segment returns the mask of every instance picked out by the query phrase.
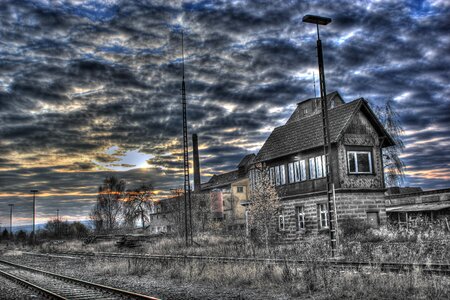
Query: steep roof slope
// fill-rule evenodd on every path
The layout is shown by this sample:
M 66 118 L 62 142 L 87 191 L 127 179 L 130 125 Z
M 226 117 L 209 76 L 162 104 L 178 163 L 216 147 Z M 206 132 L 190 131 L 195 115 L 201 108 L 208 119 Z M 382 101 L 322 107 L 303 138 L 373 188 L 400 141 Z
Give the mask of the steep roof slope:
M 256 162 L 260 162 L 300 152 L 309 149 L 315 148 L 323 145 L 323 140 L 322 117 L 320 113 L 312 116 L 289 122 L 285 125 L 275 128 L 260 150 L 255 160 Z M 362 107 L 371 121 L 382 135 L 387 137 L 387 142 L 385 146 L 393 145 L 394 143 L 391 138 L 384 129 L 375 116 L 365 100 L 361 98 L 341 105 L 329 110 L 330 137 L 332 143 L 337 142 L 352 118 Z
M 238 178 L 238 170 L 234 170 L 229 172 L 217 175 L 213 175 L 209 180 L 208 182 L 204 183 L 201 185 L 201 189 L 209 189 L 222 186 L 227 185 L 237 180 Z

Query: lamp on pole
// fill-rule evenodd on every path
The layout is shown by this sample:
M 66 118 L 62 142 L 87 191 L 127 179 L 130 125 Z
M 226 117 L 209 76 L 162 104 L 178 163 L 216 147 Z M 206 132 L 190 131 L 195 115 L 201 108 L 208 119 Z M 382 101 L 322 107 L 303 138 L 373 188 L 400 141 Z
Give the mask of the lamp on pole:
M 10 235 L 12 238 L 12 222 L 13 210 L 14 204 L 8 204 L 9 207 L 10 205 Z
M 325 17 L 312 15 L 305 15 L 302 20 L 303 22 L 308 23 L 316 24 L 317 32 L 317 51 L 319 72 L 321 103 L 321 108 L 323 124 L 324 150 L 326 169 L 327 189 L 328 211 L 329 226 L 330 232 L 331 254 L 333 258 L 336 256 L 337 248 L 336 233 L 335 226 L 333 226 L 333 214 L 332 216 L 334 183 L 332 168 L 332 165 L 330 161 L 331 149 L 331 144 L 328 111 L 328 104 L 326 90 L 324 67 L 323 58 L 322 43 L 320 38 L 319 25 L 328 25 L 333 19 Z
M 38 194 L 39 190 L 35 189 L 33 189 L 29 191 L 32 193 L 33 193 L 33 228 L 32 232 L 33 236 L 33 243 L 36 240 L 35 235 L 35 217 L 36 213 L 35 204 L 35 196 L 37 192 Z

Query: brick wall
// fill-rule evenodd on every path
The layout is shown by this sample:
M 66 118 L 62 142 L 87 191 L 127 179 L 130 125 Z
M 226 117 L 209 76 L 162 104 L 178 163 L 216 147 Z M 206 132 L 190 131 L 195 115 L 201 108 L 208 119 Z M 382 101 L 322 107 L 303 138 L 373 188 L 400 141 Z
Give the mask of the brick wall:
M 296 198 L 291 198 L 282 200 L 282 211 L 285 218 L 285 230 L 279 232 L 279 237 L 283 240 L 295 240 L 303 238 L 306 235 L 322 233 L 327 233 L 327 230 L 321 231 L 318 224 L 318 204 L 323 203 L 327 203 L 327 197 L 325 193 L 317 193 L 313 195 L 300 195 Z M 386 215 L 384 190 L 364 191 L 336 190 L 336 200 L 338 220 L 348 218 L 358 218 L 363 220 L 367 220 L 367 212 L 378 212 L 381 226 L 386 223 Z M 306 230 L 298 230 L 297 225 L 296 206 L 303 206 L 305 215 L 306 226 Z

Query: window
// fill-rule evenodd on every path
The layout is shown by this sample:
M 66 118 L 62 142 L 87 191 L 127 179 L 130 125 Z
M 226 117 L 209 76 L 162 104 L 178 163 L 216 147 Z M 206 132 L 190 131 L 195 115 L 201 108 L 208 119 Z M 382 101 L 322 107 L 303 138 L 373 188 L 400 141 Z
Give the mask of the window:
M 294 163 L 289 163 L 288 166 L 288 177 L 289 183 L 293 183 L 295 182 L 294 173 Z
M 278 221 L 278 227 L 280 231 L 284 231 L 285 229 L 285 218 L 283 214 L 281 214 L 280 216 L 279 214 Z
M 286 183 L 286 176 L 285 176 L 286 174 L 285 165 L 280 165 L 280 179 L 281 185 L 287 184 Z
M 288 164 L 289 183 L 293 183 L 302 181 L 306 180 L 306 169 L 305 162 L 306 161 L 302 160 L 300 161 L 296 161 Z
M 347 153 L 348 165 L 348 170 L 350 174 L 368 174 L 372 173 L 372 163 L 371 152 L 367 151 L 348 151 Z
M 328 213 L 327 204 L 318 204 L 319 223 L 319 229 L 321 229 L 328 228 Z
M 316 173 L 315 160 L 314 158 L 310 158 L 309 161 L 309 167 L 310 175 L 310 179 L 315 179 L 316 177 Z
M 300 169 L 301 181 L 305 181 L 306 179 L 306 164 L 305 160 L 301 160 L 300 163 Z
M 280 175 L 280 168 L 281 167 L 277 166 L 275 168 L 275 183 L 277 186 L 281 184 Z
M 320 155 L 322 156 L 317 156 L 309 159 L 309 163 L 310 179 L 314 179 L 319 178 L 326 177 L 326 170 L 325 155 Z
M 269 170 L 269 174 L 271 182 L 271 183 L 276 185 L 277 186 L 286 184 L 286 174 L 285 165 L 277 165 L 279 166 L 271 167 Z
M 294 168 L 295 182 L 299 182 L 300 180 L 300 170 L 299 161 L 295 161 L 297 162 L 294 162 Z
M 305 230 L 305 218 L 304 207 L 302 206 L 298 207 L 296 207 L 297 225 L 297 230 Z
M 315 157 L 316 170 L 316 174 L 317 178 L 325 177 L 323 175 L 322 158 L 321 156 L 316 156 L 318 157 Z
M 242 186 L 238 186 L 237 189 L 237 193 L 243 193 L 244 191 L 244 187 Z

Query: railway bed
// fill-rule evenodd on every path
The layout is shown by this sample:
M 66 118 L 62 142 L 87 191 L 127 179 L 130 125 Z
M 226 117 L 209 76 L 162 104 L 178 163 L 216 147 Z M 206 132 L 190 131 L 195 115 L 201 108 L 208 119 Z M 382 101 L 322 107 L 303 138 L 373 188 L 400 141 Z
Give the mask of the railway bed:
M 302 265 L 310 263 L 325 267 L 343 269 L 363 270 L 369 268 L 378 268 L 383 271 L 388 272 L 409 272 L 419 270 L 426 274 L 450 275 L 450 264 L 430 263 L 425 264 L 417 263 L 405 263 L 383 262 L 357 262 L 338 260 L 332 260 L 310 261 L 296 259 L 266 258 L 229 257 L 200 256 L 188 255 L 163 255 L 141 254 L 128 253 L 108 252 L 94 252 L 71 251 L 69 252 L 35 253 L 36 252 L 23 252 L 23 254 L 39 256 L 53 256 L 63 258 L 90 257 L 128 259 L 161 260 L 197 260 L 212 263 L 255 263 L 278 264 L 295 264 Z
M 96 299 L 112 300 L 115 299 L 137 299 L 158 300 L 158 298 L 148 296 L 86 281 L 73 278 L 14 263 L 0 259 L 0 275 L 9 279 L 25 287 L 32 289 L 45 298 L 54 299 L 75 299 L 79 300 Z

